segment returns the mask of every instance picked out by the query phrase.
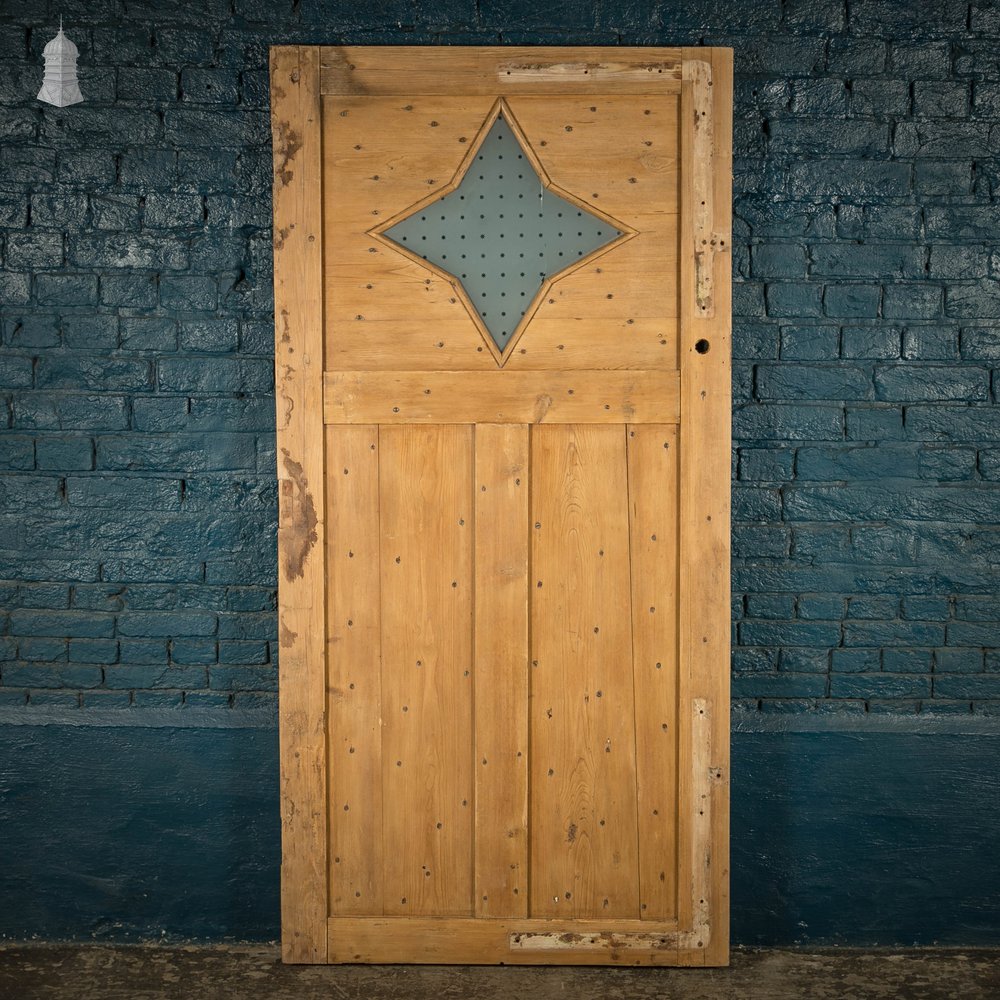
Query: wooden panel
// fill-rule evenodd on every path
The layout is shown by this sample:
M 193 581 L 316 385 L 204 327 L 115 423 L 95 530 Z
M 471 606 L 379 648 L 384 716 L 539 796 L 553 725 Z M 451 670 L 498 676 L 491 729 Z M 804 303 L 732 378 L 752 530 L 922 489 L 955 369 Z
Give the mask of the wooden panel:
M 416 261 L 369 230 L 406 215 L 455 187 L 493 103 L 477 97 L 344 97 L 329 98 L 324 102 L 325 170 L 338 181 L 327 186 L 326 277 L 331 293 L 326 319 L 330 367 L 337 369 L 490 369 L 493 365 L 491 345 L 485 344 L 453 278 L 437 268 Z M 529 151 L 562 195 L 608 214 L 636 234 L 583 266 L 559 276 L 535 304 L 524 333 L 511 350 L 510 366 L 521 368 L 674 367 L 676 358 L 679 113 L 678 99 L 623 97 L 520 97 L 509 108 L 524 124 Z
M 283 959 L 287 962 L 324 962 L 327 954 L 327 826 L 325 706 L 326 698 L 324 564 L 324 437 L 321 426 L 323 350 L 322 329 L 322 230 L 315 206 L 322 204 L 321 141 L 319 114 L 319 51 L 313 48 L 284 47 L 271 50 L 271 81 L 275 226 L 289 229 L 287 238 L 275 246 L 276 384 L 279 497 L 278 557 L 279 569 L 279 650 L 282 847 L 281 915 Z
M 334 179 L 327 187 L 325 212 L 326 278 L 331 308 L 325 316 L 330 368 L 495 369 L 495 363 L 476 326 L 450 282 L 367 232 L 444 190 L 452 182 L 492 106 L 492 98 L 452 97 L 433 100 L 364 97 L 329 98 L 324 101 L 324 171 Z
M 451 47 L 444 49 L 429 47 L 394 47 L 390 50 L 368 47 L 323 47 L 323 93 L 415 96 L 425 94 L 453 94 L 459 88 L 467 93 L 489 95 L 535 93 L 640 93 L 661 94 L 679 90 L 681 50 L 676 48 L 649 48 L 637 49 L 590 47 L 559 48 L 555 47 Z
M 626 492 L 626 448 L 624 427 L 577 426 L 532 428 L 532 539 L 531 804 L 531 915 L 538 917 L 639 917 L 629 553 L 629 522 Z
M 677 731 L 677 597 L 678 589 L 677 488 L 678 461 L 677 426 L 629 426 L 627 439 L 631 569 L 639 844 L 640 917 L 652 920 L 672 919 L 676 915 Z
M 475 909 L 478 917 L 527 917 L 528 894 L 527 787 L 528 743 L 528 606 L 529 428 L 525 425 L 477 425 L 475 432 L 475 666 L 476 868 Z
M 414 424 L 419 423 L 562 423 L 585 422 L 593 424 L 666 423 L 676 422 L 678 378 L 676 371 L 622 371 L 520 372 L 495 370 L 487 373 L 459 372 L 326 372 L 325 418 L 328 423 Z
M 384 908 L 386 914 L 471 914 L 473 885 L 473 726 L 472 637 L 473 477 L 472 428 L 459 426 L 381 427 L 379 440 L 382 606 L 383 837 L 382 841 Z
M 709 964 L 725 964 L 728 954 L 728 793 L 729 621 L 717 611 L 729 599 L 730 461 L 730 393 L 729 254 L 731 159 L 731 54 L 721 51 L 708 54 L 688 49 L 681 117 L 693 124 L 682 133 L 681 324 L 680 358 L 681 384 L 679 551 L 681 588 L 679 596 L 679 820 L 678 916 L 682 926 L 691 928 L 690 946 Z M 712 116 L 712 157 L 708 165 L 696 162 L 695 116 L 704 128 L 704 112 Z M 715 775 L 709 804 L 713 818 L 708 838 L 700 825 L 706 760 Z M 716 308 L 709 317 L 700 298 L 697 268 L 711 267 Z M 712 178 L 713 218 L 703 218 L 696 171 L 707 169 Z M 725 243 L 709 250 L 696 268 L 696 234 L 701 229 L 723 234 Z M 710 70 L 693 64 L 707 58 L 714 60 Z
M 380 657 L 378 428 L 373 426 L 327 427 L 328 627 L 329 697 L 328 728 L 330 800 L 333 804 L 330 827 L 330 910 L 332 914 L 376 915 L 382 912 L 380 843 L 382 826 L 381 695 Z
M 409 963 L 662 966 L 691 964 L 691 959 L 703 957 L 685 949 L 686 935 L 676 929 L 676 924 L 631 920 L 571 920 L 427 918 L 333 918 L 329 924 L 331 963 Z

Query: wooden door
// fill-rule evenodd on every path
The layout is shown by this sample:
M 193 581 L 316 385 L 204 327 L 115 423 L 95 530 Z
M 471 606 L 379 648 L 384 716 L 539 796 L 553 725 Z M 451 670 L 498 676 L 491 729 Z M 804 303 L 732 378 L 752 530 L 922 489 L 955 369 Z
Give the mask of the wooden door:
M 279 598 L 283 953 L 286 961 L 718 965 L 728 961 L 728 777 L 731 53 L 724 49 L 386 48 L 278 47 L 272 51 L 280 594 Z M 505 214 L 500 191 L 481 170 L 506 170 L 501 149 L 518 173 L 509 204 L 532 206 L 488 254 L 459 254 L 469 204 Z M 545 268 L 518 263 L 534 254 L 536 215 Z

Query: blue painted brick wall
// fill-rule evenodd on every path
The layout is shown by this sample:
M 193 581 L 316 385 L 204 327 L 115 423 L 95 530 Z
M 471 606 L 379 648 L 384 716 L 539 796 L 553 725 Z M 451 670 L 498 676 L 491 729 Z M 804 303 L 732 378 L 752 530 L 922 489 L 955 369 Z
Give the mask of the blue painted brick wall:
M 358 3 L 305 0 L 98 0 L 58 5 L 22 0 L 0 11 L 0 704 L 254 706 L 274 693 L 275 488 L 271 339 L 270 169 L 266 57 L 270 43 L 590 44 L 718 44 L 736 48 L 735 209 L 734 694 L 743 713 L 804 711 L 991 713 L 1000 705 L 1000 603 L 995 599 L 1000 535 L 1000 256 L 993 245 L 1000 227 L 1000 6 L 988 0 L 757 0 L 613 3 L 512 0 Z M 79 50 L 84 105 L 59 110 L 36 102 L 42 52 L 60 12 Z

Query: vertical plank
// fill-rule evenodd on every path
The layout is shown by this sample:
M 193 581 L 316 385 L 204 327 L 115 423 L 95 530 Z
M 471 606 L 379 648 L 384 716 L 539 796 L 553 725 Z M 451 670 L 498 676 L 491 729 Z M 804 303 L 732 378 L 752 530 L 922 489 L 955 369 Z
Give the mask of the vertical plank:
M 633 668 L 635 697 L 637 794 L 638 800 L 640 918 L 650 920 L 668 920 L 676 917 L 677 727 L 676 723 L 678 663 L 677 636 L 678 551 L 677 522 L 677 425 L 634 425 L 628 428 L 627 444 L 631 558 Z
M 329 838 L 330 911 L 332 915 L 382 915 L 380 842 L 382 823 L 381 778 L 381 709 L 379 565 L 378 427 L 374 426 L 327 427 L 328 649 L 328 750 L 331 815 Z
M 635 917 L 639 916 L 629 552 L 625 436 L 623 426 L 541 425 L 532 428 L 531 477 L 532 565 L 529 583 L 532 597 L 531 744 L 530 781 L 531 916 L 541 917 Z
M 288 235 L 275 241 L 276 385 L 279 494 L 279 649 L 282 845 L 281 910 L 283 959 L 288 962 L 326 962 L 327 953 L 327 826 L 325 721 L 324 468 L 322 417 L 323 326 L 322 221 L 314 206 L 322 204 L 319 49 L 302 47 L 279 47 L 271 49 L 271 98 L 273 144 L 274 232 Z
M 468 915 L 472 914 L 474 828 L 472 634 L 473 478 L 472 427 L 460 425 L 382 426 L 379 441 L 382 607 L 383 831 L 382 839 L 384 912 L 388 915 Z
M 480 917 L 527 917 L 528 854 L 527 850 L 528 678 L 528 591 L 529 441 L 527 425 L 479 425 L 475 429 L 475 717 L 476 745 L 475 914 Z
M 689 122 L 682 134 L 682 197 L 681 246 L 692 250 L 681 254 L 681 331 L 679 353 L 681 383 L 680 462 L 680 552 L 679 643 L 681 670 L 679 680 L 679 853 L 678 914 L 682 927 L 691 929 L 692 954 L 681 957 L 685 964 L 725 964 L 728 960 L 728 705 L 729 619 L 719 610 L 729 604 L 730 458 L 731 437 L 730 308 L 731 53 L 722 52 L 709 68 L 704 51 L 685 50 L 681 121 Z M 707 754 L 712 775 L 710 837 L 697 820 Z M 692 123 L 712 117 L 710 158 L 695 159 L 703 144 Z M 710 172 L 712 218 L 703 218 L 700 191 L 708 190 L 703 181 L 695 182 L 698 170 Z M 704 275 L 711 276 L 713 309 L 706 309 Z M 708 232 L 716 234 L 714 245 L 699 259 Z M 695 704 L 699 719 L 709 718 L 710 725 L 693 726 Z M 700 926 L 701 914 L 707 914 L 708 926 Z

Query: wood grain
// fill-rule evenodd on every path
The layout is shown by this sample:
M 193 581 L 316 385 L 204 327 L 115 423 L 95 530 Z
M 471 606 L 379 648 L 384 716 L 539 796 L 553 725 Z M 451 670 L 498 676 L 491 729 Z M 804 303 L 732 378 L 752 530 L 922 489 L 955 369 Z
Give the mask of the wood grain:
M 280 47 L 270 50 L 275 229 L 288 228 L 288 237 L 275 247 L 274 269 L 276 329 L 275 358 L 279 495 L 278 559 L 279 567 L 279 729 L 281 753 L 282 874 L 281 891 L 282 956 L 285 962 L 324 962 L 327 954 L 327 806 L 324 522 L 325 518 L 322 413 L 323 329 L 322 231 L 315 207 L 322 203 L 321 138 L 319 112 L 319 52 L 315 48 Z
M 475 430 L 475 682 L 476 856 L 475 913 L 482 917 L 526 917 L 528 910 L 528 781 L 528 682 L 529 428 L 524 424 L 504 425 L 478 424 Z
M 394 47 L 390 50 L 376 47 L 329 46 L 323 48 L 323 94 L 397 95 L 403 97 L 453 94 L 458 80 L 466 93 L 495 95 L 500 94 L 623 93 L 661 95 L 679 90 L 681 48 L 535 47 Z
M 383 427 L 379 432 L 382 622 L 383 832 L 382 841 L 384 908 L 385 914 L 472 914 L 474 824 L 472 630 L 473 575 L 472 427 L 452 426 Z
M 666 425 L 633 425 L 628 428 L 627 447 L 632 609 L 632 627 L 639 846 L 640 917 L 651 920 L 673 919 L 676 915 L 677 813 L 677 705 L 678 661 L 677 636 L 678 556 L 678 427 Z
M 712 268 L 715 302 L 713 317 L 700 308 L 695 253 L 681 254 L 681 412 L 680 437 L 680 588 L 678 618 L 680 664 L 678 718 L 679 731 L 678 914 L 680 923 L 695 935 L 685 961 L 704 964 L 728 963 L 728 789 L 729 623 L 721 613 L 706 613 L 706 609 L 719 609 L 729 598 L 731 379 L 729 254 L 721 247 L 706 257 Z M 731 225 L 729 188 L 731 173 L 731 54 L 722 52 L 712 66 L 712 115 L 713 155 L 707 167 L 713 178 L 713 216 L 703 224 L 727 237 Z M 694 233 L 702 212 L 695 178 L 697 144 L 693 124 L 682 133 L 682 247 L 694 245 Z M 711 837 L 704 843 L 695 818 L 707 752 L 711 753 L 710 765 L 721 777 L 713 783 Z M 694 121 L 698 84 L 705 71 L 700 65 L 687 73 L 682 94 L 682 120 Z M 694 727 L 695 704 L 707 706 L 712 725 Z M 689 50 L 685 57 L 700 63 L 705 59 L 704 51 Z M 700 924 L 701 913 L 707 912 L 707 927 Z
M 581 371 L 559 372 L 495 370 L 491 372 L 378 371 L 326 372 L 325 417 L 328 424 L 509 423 L 519 424 L 584 422 L 593 424 L 668 423 L 676 421 L 678 378 L 676 371 Z
M 531 915 L 540 917 L 585 918 L 638 917 L 637 836 L 628 519 L 624 427 L 570 426 L 533 428 L 531 480 L 532 532 L 531 808 Z
M 331 963 L 397 963 L 567 965 L 669 966 L 685 963 L 680 944 L 684 937 L 675 924 L 633 920 L 583 920 L 414 918 L 333 918 L 329 923 Z
M 381 854 L 382 813 L 380 567 L 378 427 L 374 426 L 327 427 L 327 512 L 328 652 L 329 673 L 328 728 L 330 803 L 330 910 L 333 915 L 376 915 L 382 913 Z

